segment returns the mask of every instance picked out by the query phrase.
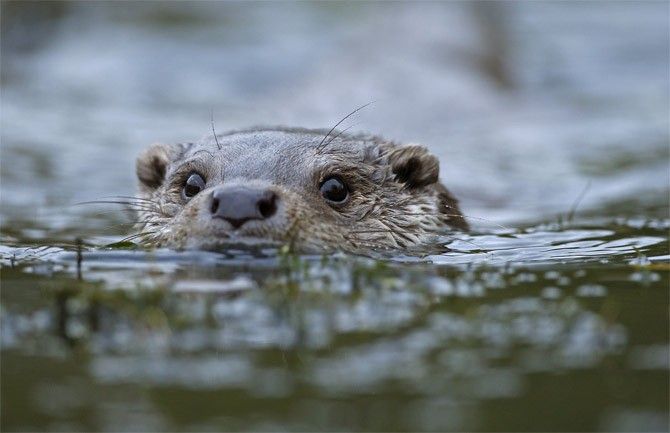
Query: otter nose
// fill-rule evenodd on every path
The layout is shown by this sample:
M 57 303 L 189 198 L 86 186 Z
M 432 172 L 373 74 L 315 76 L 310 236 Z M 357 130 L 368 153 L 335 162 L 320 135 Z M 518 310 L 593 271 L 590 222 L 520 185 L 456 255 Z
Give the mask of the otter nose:
M 276 213 L 276 205 L 277 195 L 273 192 L 268 190 L 251 188 L 242 186 L 236 186 L 234 187 L 223 187 L 213 191 L 212 196 L 211 210 L 213 218 L 221 218 L 229 222 L 234 228 L 238 228 L 251 219 L 261 220 L 269 218 Z

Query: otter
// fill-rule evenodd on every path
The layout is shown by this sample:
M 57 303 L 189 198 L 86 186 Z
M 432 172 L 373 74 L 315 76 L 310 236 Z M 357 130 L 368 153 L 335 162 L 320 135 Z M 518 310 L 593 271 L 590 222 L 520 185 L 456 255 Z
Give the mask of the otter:
M 345 252 L 367 255 L 376 252 L 392 251 L 407 252 L 426 250 L 445 243 L 443 236 L 453 230 L 468 230 L 468 225 L 460 211 L 457 201 L 439 180 L 439 161 L 424 146 L 413 144 L 403 145 L 372 135 L 352 135 L 331 130 L 278 127 L 262 127 L 209 135 L 198 142 L 175 144 L 153 144 L 137 158 L 136 170 L 139 181 L 139 196 L 136 203 L 141 229 L 137 236 L 146 245 L 176 249 L 223 250 L 233 244 L 290 245 L 294 251 L 309 253 Z

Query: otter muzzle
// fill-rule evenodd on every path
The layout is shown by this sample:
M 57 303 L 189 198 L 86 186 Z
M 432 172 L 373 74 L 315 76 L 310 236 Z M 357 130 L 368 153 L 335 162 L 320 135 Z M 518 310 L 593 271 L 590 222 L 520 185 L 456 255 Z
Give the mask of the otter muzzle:
M 224 186 L 216 189 L 212 192 L 211 211 L 213 218 L 220 218 L 226 220 L 236 229 L 251 220 L 262 220 L 270 218 L 276 213 L 277 207 L 277 196 L 273 191 L 243 186 L 238 186 L 226 187 Z

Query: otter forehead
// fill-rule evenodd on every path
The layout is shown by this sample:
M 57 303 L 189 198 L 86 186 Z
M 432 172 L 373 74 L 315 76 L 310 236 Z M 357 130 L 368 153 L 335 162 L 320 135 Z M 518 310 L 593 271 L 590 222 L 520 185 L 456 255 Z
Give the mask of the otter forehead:
M 333 164 L 352 163 L 371 163 L 379 157 L 378 143 L 368 137 L 345 136 L 325 137 L 328 131 L 295 129 L 255 129 L 251 130 L 235 131 L 217 136 L 216 140 L 211 136 L 199 142 L 191 144 L 180 158 L 180 162 L 202 157 L 207 158 L 210 169 L 215 168 L 224 178 L 258 179 L 284 183 L 303 182 L 310 176 L 310 171 Z

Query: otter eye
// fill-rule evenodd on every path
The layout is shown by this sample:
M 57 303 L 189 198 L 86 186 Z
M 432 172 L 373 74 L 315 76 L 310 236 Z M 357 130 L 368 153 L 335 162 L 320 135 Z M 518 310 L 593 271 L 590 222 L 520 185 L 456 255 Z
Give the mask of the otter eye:
M 349 192 L 348 188 L 340 178 L 336 177 L 329 177 L 322 183 L 320 187 L 320 191 L 323 197 L 327 200 L 336 203 L 340 203 L 346 200 L 348 196 Z
M 199 193 L 199 192 L 205 188 L 205 182 L 201 175 L 196 173 L 192 173 L 188 178 L 184 186 L 183 191 L 183 195 L 188 198 L 192 197 Z

